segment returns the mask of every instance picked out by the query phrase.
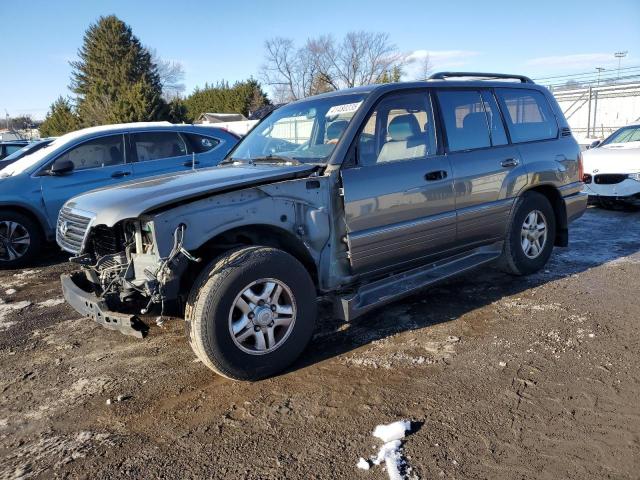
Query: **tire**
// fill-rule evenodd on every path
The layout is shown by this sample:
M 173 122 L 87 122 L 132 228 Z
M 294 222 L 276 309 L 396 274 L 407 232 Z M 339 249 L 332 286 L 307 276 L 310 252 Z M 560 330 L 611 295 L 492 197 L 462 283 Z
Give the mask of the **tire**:
M 43 235 L 39 224 L 27 216 L 21 213 L 8 210 L 0 210 L 0 268 L 14 268 L 22 266 L 32 261 L 37 254 L 41 251 L 43 243 Z
M 293 363 L 306 347 L 313 333 L 317 311 L 315 287 L 308 272 L 298 260 L 283 251 L 268 247 L 244 247 L 224 254 L 208 265 L 197 278 L 190 292 L 185 310 L 186 332 L 191 347 L 199 359 L 208 367 L 217 373 L 230 379 L 254 381 L 277 374 Z M 263 306 L 258 299 L 261 293 L 267 292 L 273 283 L 273 288 L 268 296 L 263 296 Z
M 553 209 L 548 199 L 542 194 L 535 192 L 527 192 L 517 200 L 509 226 L 502 255 L 500 261 L 500 265 L 505 272 L 515 275 L 528 275 L 541 269 L 547 262 L 552 252 L 556 230 L 556 221 Z M 542 224 L 546 225 L 544 240 L 539 236 L 537 245 L 542 248 L 535 247 L 535 241 L 531 240 L 540 233 L 540 228 L 524 228 L 534 223 L 537 227 Z M 529 244 L 525 243 L 525 237 Z

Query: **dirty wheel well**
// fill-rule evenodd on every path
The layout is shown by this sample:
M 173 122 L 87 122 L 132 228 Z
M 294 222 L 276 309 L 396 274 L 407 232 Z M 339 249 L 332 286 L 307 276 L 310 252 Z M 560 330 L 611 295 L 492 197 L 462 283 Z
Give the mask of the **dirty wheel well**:
M 548 185 L 541 185 L 526 191 L 534 191 L 542 194 L 548 199 L 552 206 L 556 220 L 556 233 L 553 245 L 563 247 L 568 246 L 568 225 L 566 211 L 561 193 L 555 187 Z
M 193 253 L 204 260 L 209 260 L 233 248 L 244 246 L 258 245 L 276 248 L 285 251 L 299 260 L 308 272 L 317 287 L 318 277 L 316 265 L 308 250 L 300 239 L 288 231 L 280 228 L 268 225 L 251 225 L 233 229 L 220 234 L 208 241 Z M 182 277 L 185 283 L 182 289 L 183 292 L 190 287 L 186 283 L 197 275 L 205 262 L 198 264 L 191 263 L 188 270 Z
M 19 213 L 26 216 L 30 219 L 37 225 L 40 230 L 40 233 L 45 237 L 45 232 L 40 219 L 32 212 L 28 209 L 23 207 L 11 205 L 0 205 L 0 214 L 4 211 L 15 213 Z

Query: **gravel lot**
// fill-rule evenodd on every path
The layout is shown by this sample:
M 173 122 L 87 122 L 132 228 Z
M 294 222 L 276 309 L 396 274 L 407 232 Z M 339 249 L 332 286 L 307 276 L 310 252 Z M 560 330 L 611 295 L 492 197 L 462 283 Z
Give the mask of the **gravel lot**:
M 546 270 L 526 278 L 513 278 L 487 268 L 415 295 L 345 325 L 322 313 L 316 339 L 295 367 L 283 376 L 256 383 L 235 383 L 216 376 L 196 360 L 185 340 L 181 320 L 167 322 L 163 328 L 153 327 L 148 338 L 141 341 L 93 325 L 61 302 L 58 275 L 74 268 L 54 252 L 40 265 L 20 271 L 0 271 L 0 478 L 249 478 L 253 479 L 298 478 L 384 479 L 387 474 L 380 465 L 368 471 L 355 469 L 359 458 L 375 454 L 381 443 L 370 435 L 375 425 L 405 418 L 414 421 L 413 433 L 406 438 L 403 452 L 411 469 L 408 478 L 567 479 L 640 479 L 640 212 L 608 212 L 591 208 L 572 228 L 570 249 L 557 249 Z

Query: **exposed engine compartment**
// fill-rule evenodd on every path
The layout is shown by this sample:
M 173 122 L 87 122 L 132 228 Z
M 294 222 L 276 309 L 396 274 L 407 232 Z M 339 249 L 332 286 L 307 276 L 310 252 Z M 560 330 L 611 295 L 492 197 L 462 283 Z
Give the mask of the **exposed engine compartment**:
M 141 313 L 147 313 L 154 304 L 160 306 L 160 316 L 164 311 L 165 301 L 176 299 L 178 292 L 178 283 L 179 275 L 185 268 L 188 260 L 198 261 L 183 248 L 186 227 L 182 224 L 177 227 L 173 235 L 173 249 L 164 259 L 158 255 L 155 247 L 153 223 L 139 220 L 119 222 L 114 227 L 98 226 L 91 229 L 83 254 L 70 260 L 82 265 L 85 275 L 95 294 L 115 310 L 128 306 L 136 305 Z

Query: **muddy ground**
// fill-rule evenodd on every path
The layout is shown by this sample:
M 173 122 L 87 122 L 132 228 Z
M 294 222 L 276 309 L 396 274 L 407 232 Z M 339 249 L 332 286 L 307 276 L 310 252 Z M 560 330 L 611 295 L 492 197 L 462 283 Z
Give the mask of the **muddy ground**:
M 22 271 L 0 271 L 0 478 L 199 478 L 386 479 L 382 466 L 366 471 L 355 469 L 358 458 L 374 454 L 381 443 L 370 435 L 375 425 L 401 419 L 414 420 L 414 432 L 405 439 L 404 454 L 411 469 L 409 477 L 427 479 L 638 479 L 640 470 L 640 212 L 608 212 L 591 208 L 572 228 L 570 249 L 557 249 L 547 269 L 527 278 L 514 278 L 486 268 L 393 304 L 345 326 L 323 312 L 315 339 L 295 367 L 279 377 L 256 383 L 236 383 L 216 376 L 195 359 L 183 336 L 183 325 L 177 320 L 152 329 L 148 338 L 142 341 L 100 328 L 60 302 L 59 274 L 72 269 L 61 255 L 52 253 L 39 265 Z

